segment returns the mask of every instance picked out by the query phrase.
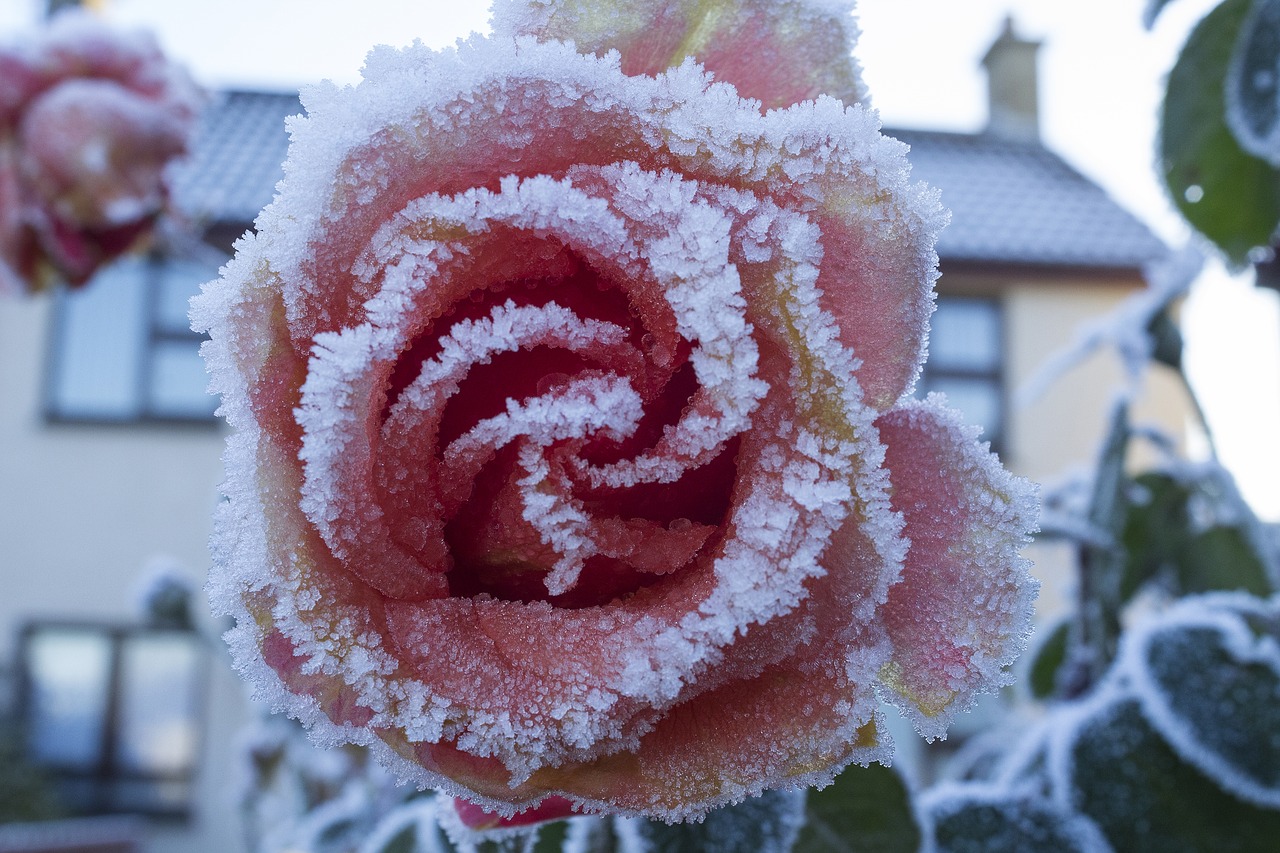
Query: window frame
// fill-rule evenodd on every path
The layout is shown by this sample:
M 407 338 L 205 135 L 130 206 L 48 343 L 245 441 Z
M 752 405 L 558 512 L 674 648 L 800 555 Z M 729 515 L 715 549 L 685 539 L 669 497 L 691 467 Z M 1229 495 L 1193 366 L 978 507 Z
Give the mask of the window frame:
M 133 413 L 117 415 L 103 412 L 70 412 L 58 402 L 57 384 L 65 366 L 65 349 L 69 328 L 67 301 L 71 293 L 60 287 L 53 296 L 48 329 L 43 387 L 42 410 L 45 422 L 52 425 L 111 427 L 155 426 L 206 429 L 219 427 L 220 421 L 212 407 L 207 414 L 180 414 L 166 411 L 156 404 L 152 378 L 158 344 L 190 342 L 197 349 L 208 337 L 189 330 L 182 332 L 162 328 L 159 304 L 167 266 L 181 259 L 157 250 L 121 259 L 140 262 L 143 281 L 140 311 L 143 333 L 138 341 L 139 357 L 132 385 L 136 409 Z M 210 277 L 217 275 L 217 266 L 210 264 Z M 96 283 L 92 278 L 84 287 L 93 288 Z
M 996 390 L 998 429 L 994 429 L 988 424 L 979 424 L 982 428 L 981 440 L 989 442 L 993 452 L 1003 455 L 1009 446 L 1011 405 L 1007 379 L 1007 346 L 1008 338 L 1006 307 L 1003 299 L 998 295 L 983 293 L 937 293 L 936 304 L 939 310 L 944 302 L 980 303 L 990 307 L 994 315 L 995 339 L 993 343 L 997 355 L 991 368 L 980 368 L 957 366 L 938 366 L 933 357 L 931 340 L 929 356 L 922 367 L 917 386 L 918 396 L 926 393 L 931 380 L 950 379 L 987 381 L 993 384 Z
M 83 804 L 68 804 L 69 810 L 77 816 L 129 815 L 183 822 L 190 821 L 196 810 L 198 792 L 196 787 L 207 735 L 210 668 L 210 650 L 206 639 L 191 629 L 87 619 L 40 618 L 27 621 L 19 630 L 16 652 L 16 689 L 15 716 L 27 760 L 42 769 L 57 789 L 66 786 L 80 786 L 88 793 Z M 104 638 L 109 648 L 101 732 L 96 745 L 96 759 L 87 770 L 45 761 L 33 751 L 31 740 L 35 717 L 35 680 L 31 659 L 32 639 L 44 632 L 81 633 Z M 189 701 L 195 733 L 190 766 L 174 771 L 148 771 L 128 767 L 121 753 L 125 702 L 125 648 L 131 639 L 159 635 L 178 635 L 190 640 L 194 652 Z M 172 805 L 122 805 L 113 801 L 117 787 L 131 783 L 158 785 L 175 784 L 184 788 L 180 801 Z

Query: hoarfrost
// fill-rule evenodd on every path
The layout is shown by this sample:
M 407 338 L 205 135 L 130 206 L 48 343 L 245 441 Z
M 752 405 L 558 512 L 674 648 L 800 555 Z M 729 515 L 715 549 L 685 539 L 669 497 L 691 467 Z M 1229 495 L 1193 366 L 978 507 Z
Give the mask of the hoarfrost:
M 1233 795 L 1269 808 L 1280 808 L 1280 648 L 1280 598 L 1266 601 L 1241 594 L 1224 593 L 1181 600 L 1167 612 L 1129 631 L 1119 659 L 1147 717 L 1183 760 L 1200 769 Z
M 1017 853 L 1052 850 L 1073 853 L 1111 853 L 1112 848 L 1097 826 L 1087 818 L 1040 797 L 1017 793 L 996 785 L 943 783 L 932 788 L 922 795 L 920 809 L 932 827 L 936 853 Z
M 304 97 L 310 114 L 290 123 L 293 144 L 280 192 L 217 282 L 192 304 L 196 327 L 213 332 L 205 351 L 235 434 L 227 447 L 229 504 L 219 513 L 213 595 L 238 624 L 228 636 L 236 659 L 267 699 L 310 724 L 317 741 L 366 743 L 399 774 L 507 815 L 556 792 L 582 807 L 687 819 L 779 784 L 824 783 L 845 764 L 888 757 L 871 686 L 894 652 L 881 616 L 905 563 L 924 573 L 928 562 L 892 500 L 926 478 L 886 471 L 885 423 L 900 421 L 910 449 L 936 442 L 964 499 L 937 512 L 960 558 L 939 558 L 961 578 L 934 635 L 913 650 L 948 645 L 937 665 L 900 667 L 899 683 L 949 694 L 929 715 L 932 733 L 976 692 L 1003 684 L 1033 589 L 1015 552 L 1033 523 L 1032 495 L 935 404 L 894 406 L 918 371 L 935 270 L 931 235 L 945 220 L 934 192 L 909 184 L 902 145 L 880 138 L 875 115 L 826 97 L 766 113 L 689 60 L 656 77 L 623 74 L 618 54 L 587 58 L 561 42 L 474 38 L 447 52 L 375 50 L 358 89 L 317 88 Z M 658 520 L 610 503 L 614 490 L 679 483 L 725 461 L 723 518 Z M 554 350 L 586 365 L 470 408 L 459 402 L 510 353 Z M 576 608 L 555 600 L 581 591 L 599 555 L 659 579 Z M 671 408 L 633 455 L 592 457 L 637 436 L 654 404 Z M 710 725 L 697 750 L 678 747 L 685 729 L 722 715 L 751 720 L 745 731 Z M 505 573 L 467 595 L 449 593 L 495 565 Z M 615 763 L 629 783 L 602 787 Z M 550 595 L 515 587 L 529 575 Z M 687 364 L 688 387 L 666 388 Z

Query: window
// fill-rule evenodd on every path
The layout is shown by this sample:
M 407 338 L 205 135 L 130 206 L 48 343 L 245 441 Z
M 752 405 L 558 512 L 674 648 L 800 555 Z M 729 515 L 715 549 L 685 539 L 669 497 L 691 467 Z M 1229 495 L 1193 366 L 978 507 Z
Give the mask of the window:
M 203 282 L 217 276 L 217 268 L 205 263 L 155 255 L 147 257 L 127 257 L 103 269 L 81 290 L 60 293 L 56 301 L 47 404 L 49 418 L 59 421 L 127 422 L 160 421 L 211 421 L 218 401 L 207 392 L 208 377 L 198 353 L 201 338 L 190 330 L 187 316 L 188 302 Z
M 920 385 L 921 393 L 940 392 L 947 396 L 949 404 L 964 413 L 967 421 L 983 427 L 983 436 L 997 451 L 1003 443 L 1005 427 L 1004 398 L 1001 368 L 1003 351 L 1002 318 L 999 302 L 994 299 L 944 296 L 937 299 L 937 308 L 931 320 L 929 354 Z
M 50 771 L 64 807 L 78 814 L 130 813 L 182 817 L 189 813 L 201 733 L 206 651 L 200 636 L 189 630 L 71 622 L 39 622 L 25 627 L 20 639 L 20 711 L 28 759 Z

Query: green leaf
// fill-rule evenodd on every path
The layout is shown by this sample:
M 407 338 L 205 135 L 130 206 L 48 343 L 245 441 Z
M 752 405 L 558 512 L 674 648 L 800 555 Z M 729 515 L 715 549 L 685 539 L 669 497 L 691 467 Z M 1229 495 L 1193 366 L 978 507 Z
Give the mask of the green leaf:
M 1073 805 L 1097 824 L 1116 851 L 1131 853 L 1272 853 L 1280 836 L 1280 812 L 1260 808 L 1228 794 L 1207 777 L 1181 759 L 1148 723 L 1134 698 L 1124 698 L 1103 707 L 1077 731 L 1075 741 L 1070 744 L 1071 770 L 1068 792 Z
M 1182 595 L 1219 590 L 1240 590 L 1264 596 L 1271 590 L 1265 563 L 1243 528 L 1220 525 L 1196 532 L 1189 516 L 1188 505 L 1197 488 L 1163 473 L 1146 473 L 1133 481 L 1147 496 L 1146 501 L 1135 501 L 1129 506 L 1122 540 L 1127 554 L 1120 594 L 1127 601 L 1150 580 L 1159 579 Z
M 1219 247 L 1233 264 L 1247 264 L 1251 249 L 1268 245 L 1280 219 L 1280 178 L 1268 163 L 1243 151 L 1226 122 L 1224 80 L 1237 36 L 1250 7 L 1250 0 L 1226 0 L 1206 16 L 1193 31 L 1169 75 L 1161 122 L 1160 154 L 1163 176 L 1174 203 L 1189 223 Z
M 1144 473 L 1133 480 L 1145 499 L 1132 501 L 1129 506 L 1122 537 L 1126 556 L 1121 588 L 1121 597 L 1127 601 L 1146 583 L 1176 564 L 1188 546 L 1190 537 L 1187 505 L 1191 490 L 1178 480 L 1164 473 Z
M 1250 13 L 1242 25 L 1228 67 L 1225 85 L 1227 122 L 1243 150 L 1274 165 L 1280 165 L 1280 0 L 1254 0 Z
M 533 848 L 533 853 L 559 853 L 563 850 L 568 831 L 568 823 L 565 819 L 544 824 L 538 828 L 536 842 Z
M 1047 636 L 1037 649 L 1030 670 L 1028 682 L 1033 698 L 1044 700 L 1051 697 L 1056 693 L 1058 671 L 1065 661 L 1067 648 L 1071 627 L 1069 621 L 1065 620 L 1059 623 Z
M 794 847 L 796 853 L 914 853 L 920 846 L 922 833 L 912 805 L 909 791 L 898 773 L 884 765 L 872 764 L 866 767 L 852 766 L 841 773 L 832 784 L 821 790 L 810 790 L 806 802 L 806 822 Z
M 1184 556 L 1178 563 L 1180 587 L 1184 594 L 1221 590 L 1242 590 L 1258 595 L 1266 595 L 1270 590 L 1265 564 L 1254 549 L 1245 533 L 1239 528 L 1220 526 L 1211 528 L 1192 539 Z
M 1025 853 L 1029 851 L 1053 851 L 1057 853 L 1085 853 L 1098 849 L 1098 831 L 1077 815 L 1063 810 L 1046 799 L 994 791 L 986 786 L 950 786 L 942 797 L 931 797 L 929 811 L 932 818 L 937 853 Z
M 1134 680 L 1144 688 L 1140 694 L 1145 709 L 1168 740 L 1192 763 L 1227 788 L 1258 803 L 1280 809 L 1280 656 L 1275 645 L 1280 636 L 1277 606 L 1255 599 L 1255 619 L 1248 624 L 1239 613 L 1190 601 L 1180 606 L 1178 619 L 1142 634 Z
M 636 819 L 627 822 L 627 827 L 639 837 L 644 849 L 665 853 L 786 853 L 792 849 L 800 824 L 804 819 L 804 792 L 786 791 L 766 791 L 759 796 L 710 812 L 702 823 L 686 823 L 670 825 L 655 821 Z

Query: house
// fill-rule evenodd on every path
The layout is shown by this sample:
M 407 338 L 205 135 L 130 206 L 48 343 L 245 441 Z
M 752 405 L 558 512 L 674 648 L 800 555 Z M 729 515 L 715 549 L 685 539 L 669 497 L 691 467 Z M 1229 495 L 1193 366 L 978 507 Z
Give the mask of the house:
M 927 363 L 921 383 L 925 390 L 941 390 L 978 425 L 1011 471 L 1050 486 L 1091 463 L 1098 453 L 1113 403 L 1125 377 L 1114 353 L 1096 352 L 1048 383 L 1042 392 L 1029 397 L 1024 392 L 1039 384 L 1047 365 L 1075 346 L 1081 329 L 1103 317 L 1145 286 L 1144 270 L 1169 257 L 1170 249 L 1098 187 L 1043 145 L 1039 137 L 1036 54 L 1039 44 L 1019 38 L 1009 21 L 981 61 L 987 71 L 989 118 L 985 131 L 975 134 L 889 129 L 885 132 L 911 145 L 912 174 L 939 188 L 953 218 L 938 241 L 941 275 Z M 1194 421 L 1193 404 L 1173 371 L 1152 370 L 1133 409 L 1133 421 L 1154 425 L 1180 440 Z M 1028 552 L 1043 583 L 1037 610 L 1042 619 L 1064 611 L 1071 590 L 1073 550 L 1063 543 L 1037 543 Z M 1135 447 L 1134 458 L 1141 465 L 1152 460 L 1151 448 Z
M 147 566 L 160 558 L 197 586 L 209 562 L 206 545 L 218 496 L 224 429 L 214 418 L 196 338 L 186 327 L 186 303 L 271 196 L 287 146 L 282 121 L 300 108 L 295 95 L 232 91 L 209 106 L 193 157 L 175 184 L 175 202 L 205 239 L 179 243 L 167 254 L 129 258 L 105 271 L 85 291 L 0 303 L 0 566 L 6 593 L 0 597 L 0 661 L 13 661 L 9 677 L 25 671 L 28 685 L 13 698 L 17 714 L 44 727 L 43 756 L 59 761 L 86 809 L 156 814 L 146 849 L 160 853 L 226 853 L 240 848 L 236 814 L 237 733 L 252 713 L 216 636 L 222 626 L 195 604 L 195 647 L 142 622 L 133 591 Z M 1076 326 L 1107 311 L 1142 286 L 1142 267 L 1168 251 L 1150 232 L 1037 140 L 1034 46 L 1007 31 L 986 57 L 991 82 L 991 124 L 979 135 L 889 130 L 911 145 L 916 175 L 941 188 L 954 220 L 939 242 L 942 270 L 931 360 L 920 387 L 944 391 L 978 423 L 1015 472 L 1049 481 L 1094 453 L 1120 369 L 1101 356 L 1089 359 L 1024 409 L 1014 405 L 1013 393 L 1074 336 Z M 1180 430 L 1187 413 L 1179 388 L 1157 375 L 1138 415 Z M 1062 554 L 1042 551 L 1042 575 L 1062 577 Z M 136 675 L 156 671 L 156 660 L 170 667 L 161 681 Z M 157 704 L 170 710 L 158 717 L 137 710 Z M 153 663 L 146 669 L 129 664 L 140 654 Z M 1063 594 L 1050 584 L 1046 601 Z

